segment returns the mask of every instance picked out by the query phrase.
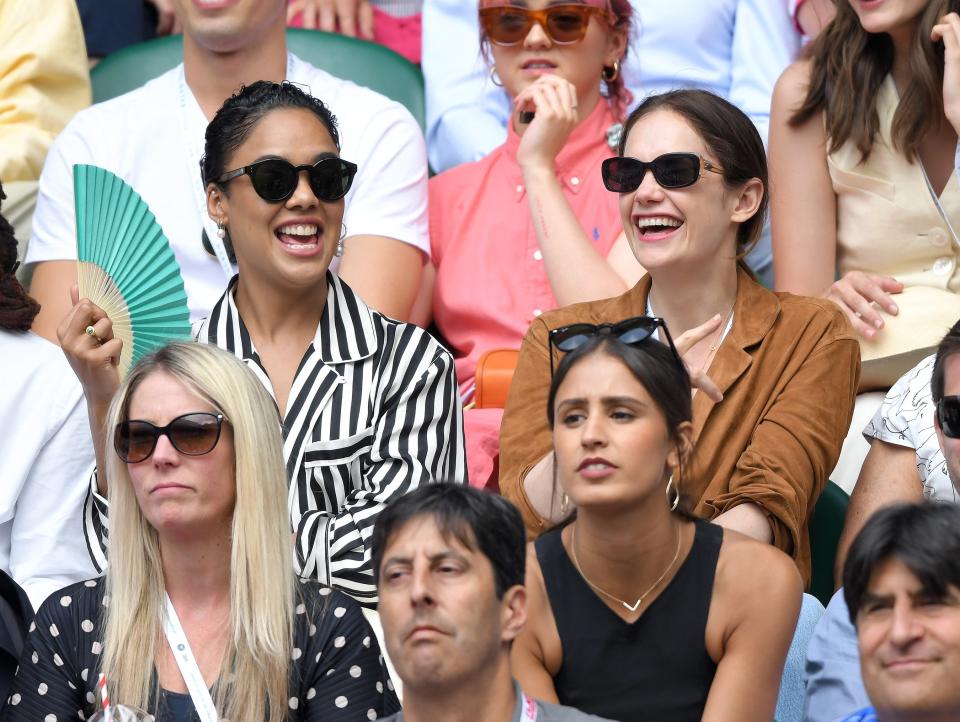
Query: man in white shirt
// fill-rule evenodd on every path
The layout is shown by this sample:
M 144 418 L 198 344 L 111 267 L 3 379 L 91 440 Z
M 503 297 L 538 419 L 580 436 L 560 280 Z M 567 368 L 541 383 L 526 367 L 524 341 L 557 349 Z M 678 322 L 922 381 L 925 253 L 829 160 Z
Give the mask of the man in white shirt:
M 418 288 L 421 268 L 429 250 L 426 207 L 427 170 L 423 137 L 413 117 L 400 105 L 369 90 L 331 76 L 286 52 L 283 0 L 173 0 L 184 31 L 184 63 L 138 89 L 80 112 L 56 141 L 43 168 L 27 264 L 36 264 L 31 291 L 43 307 L 33 329 L 54 341 L 56 328 L 69 309 L 69 289 L 76 277 L 76 255 L 72 165 L 89 162 L 115 172 L 143 196 L 169 238 L 182 270 L 193 319 L 204 317 L 222 293 L 235 269 L 226 257 L 207 212 L 199 165 L 206 125 L 225 99 L 242 85 L 261 80 L 297 82 L 326 103 L 338 118 L 343 157 L 360 166 L 352 188 L 346 199 L 344 254 L 337 272 L 371 306 L 391 316 L 405 318 Z M 204 232 L 217 257 L 205 251 L 201 239 Z

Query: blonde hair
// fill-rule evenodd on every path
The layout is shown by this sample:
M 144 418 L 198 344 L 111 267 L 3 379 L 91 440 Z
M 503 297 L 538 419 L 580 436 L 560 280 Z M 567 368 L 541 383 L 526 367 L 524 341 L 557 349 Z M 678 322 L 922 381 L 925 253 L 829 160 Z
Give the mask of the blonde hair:
M 109 443 L 107 467 L 110 520 L 104 627 L 103 671 L 107 675 L 112 701 L 147 710 L 151 701 L 151 684 L 158 641 L 162 639 L 162 620 L 165 593 L 158 534 L 144 517 L 134 495 L 127 466 L 112 449 L 113 428 L 128 417 L 131 397 L 145 377 L 160 371 L 170 374 L 224 415 L 233 432 L 236 497 L 231 529 L 230 634 L 214 696 L 219 718 L 239 722 L 263 722 L 265 705 L 269 722 L 286 720 L 288 709 L 288 685 L 292 647 L 295 583 L 292 540 L 286 506 L 287 486 L 278 413 L 274 402 L 256 378 L 232 355 L 211 345 L 175 342 L 142 359 L 126 378 L 110 406 L 107 425 Z

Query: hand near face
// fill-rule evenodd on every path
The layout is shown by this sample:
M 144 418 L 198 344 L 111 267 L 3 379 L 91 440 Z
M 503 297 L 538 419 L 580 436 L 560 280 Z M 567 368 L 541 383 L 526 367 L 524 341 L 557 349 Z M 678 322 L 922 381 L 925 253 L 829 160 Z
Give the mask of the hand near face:
M 543 168 L 554 173 L 554 161 L 579 121 L 576 86 L 557 75 L 548 74 L 542 76 L 519 93 L 514 100 L 514 112 L 519 115 L 525 112 L 533 112 L 534 116 L 524 130 L 517 155 L 518 164 L 524 169 Z
M 844 311 L 858 334 L 868 339 L 874 339 L 883 326 L 883 320 L 875 305 L 892 315 L 898 314 L 898 308 L 891 295 L 902 292 L 904 287 L 902 283 L 891 277 L 857 271 L 850 271 L 833 283 L 825 296 L 835 302 Z
M 300 14 L 303 28 L 320 30 L 328 32 L 337 32 L 350 37 L 360 37 L 369 40 L 373 38 L 373 10 L 368 0 L 290 0 L 287 11 L 287 23 Z
M 950 13 L 941 18 L 940 22 L 932 28 L 931 39 L 935 42 L 943 41 L 944 49 L 944 66 L 943 101 L 945 114 L 956 132 L 960 135 L 960 16 L 956 13 Z
M 71 289 L 72 309 L 58 327 L 57 336 L 66 357 L 81 383 L 88 401 L 92 406 L 98 402 L 108 405 L 119 385 L 118 365 L 123 341 L 114 337 L 111 322 L 104 311 L 87 299 L 80 299 L 78 289 L 75 284 Z M 86 332 L 88 326 L 93 328 L 93 335 Z
M 714 402 L 722 402 L 723 396 L 716 384 L 705 372 L 702 368 L 693 368 L 686 358 L 686 353 L 701 341 L 718 333 L 723 319 L 717 314 L 703 324 L 686 331 L 675 339 L 675 345 L 685 363 L 693 387 L 702 391 Z

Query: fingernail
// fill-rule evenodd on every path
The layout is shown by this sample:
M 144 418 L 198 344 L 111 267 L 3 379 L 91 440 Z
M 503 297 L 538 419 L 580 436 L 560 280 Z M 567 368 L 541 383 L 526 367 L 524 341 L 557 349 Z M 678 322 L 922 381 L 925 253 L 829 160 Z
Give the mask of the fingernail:
M 874 322 L 874 326 L 878 329 L 882 328 L 883 324 L 883 323 L 882 319 L 878 319 Z
M 897 305 L 892 303 L 891 304 L 889 308 L 890 312 L 894 314 L 898 313 L 899 310 Z

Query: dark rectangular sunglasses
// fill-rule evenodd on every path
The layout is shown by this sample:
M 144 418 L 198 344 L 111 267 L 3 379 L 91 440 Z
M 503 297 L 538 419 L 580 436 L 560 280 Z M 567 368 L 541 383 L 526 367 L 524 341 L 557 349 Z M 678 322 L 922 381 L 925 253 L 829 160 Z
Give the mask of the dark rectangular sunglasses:
M 154 451 L 160 436 L 166 436 L 177 451 L 185 455 L 196 456 L 207 454 L 215 448 L 220 437 L 224 416 L 218 413 L 197 412 L 182 415 L 174 419 L 165 426 L 159 427 L 149 422 L 141 420 L 127 420 L 116 425 L 114 436 L 114 447 L 119 457 L 126 463 L 138 463 L 150 457 Z
M 296 188 L 300 172 L 304 171 L 308 172 L 311 189 L 318 200 L 326 202 L 335 201 L 345 196 L 350 188 L 358 168 L 356 164 L 336 157 L 326 157 L 311 165 L 295 166 L 285 159 L 265 159 L 223 174 L 216 182 L 223 183 L 242 175 L 249 175 L 255 192 L 264 200 L 272 203 L 285 201 L 291 197 Z
M 955 439 L 960 438 L 960 395 L 942 397 L 936 407 L 937 419 L 940 427 L 943 433 L 946 437 Z
M 637 316 L 612 324 L 595 324 L 579 323 L 552 329 L 548 335 L 552 378 L 554 371 L 553 348 L 561 352 L 568 353 L 584 345 L 595 336 L 604 335 L 612 335 L 622 342 L 632 346 L 638 346 L 652 336 L 658 327 L 663 329 L 668 344 L 680 366 L 685 369 L 686 367 L 676 347 L 664 320 L 659 317 Z
M 662 188 L 677 189 L 693 185 L 702 175 L 703 171 L 723 174 L 722 169 L 695 153 L 677 152 L 660 155 L 649 163 L 630 157 L 615 157 L 604 160 L 601 169 L 604 186 L 611 192 L 624 193 L 636 191 L 642 182 L 647 170 L 651 170 L 656 181 Z

